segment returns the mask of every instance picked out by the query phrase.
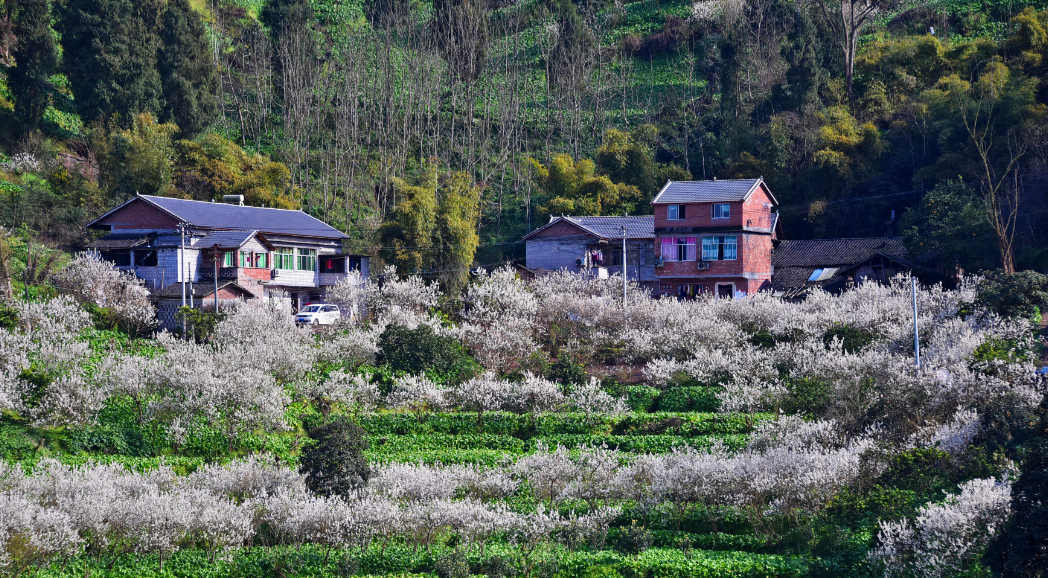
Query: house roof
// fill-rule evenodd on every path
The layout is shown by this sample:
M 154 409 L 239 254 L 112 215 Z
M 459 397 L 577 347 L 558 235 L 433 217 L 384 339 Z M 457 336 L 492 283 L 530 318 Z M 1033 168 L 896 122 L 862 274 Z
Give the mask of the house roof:
M 876 255 L 882 255 L 904 261 L 909 255 L 901 239 L 896 237 L 874 237 L 865 238 L 814 239 L 808 240 L 784 240 L 779 242 L 772 256 L 772 264 L 776 267 L 836 267 L 852 265 L 863 262 Z
M 194 243 L 194 248 L 239 248 L 256 234 L 256 231 L 240 230 L 219 230 L 212 231 Z
M 652 204 L 714 202 L 736 202 L 745 200 L 764 182 L 763 178 L 749 179 L 707 180 L 697 181 L 668 181 L 652 202 Z M 777 204 L 776 199 L 772 196 L 772 201 Z
M 88 247 L 101 250 L 129 249 L 149 244 L 151 239 L 151 235 L 143 235 L 139 233 L 134 234 L 115 234 L 107 235 L 94 241 L 89 243 Z
M 224 203 L 189 200 L 177 198 L 146 195 L 140 195 L 111 210 L 87 225 L 90 227 L 125 206 L 139 200 L 150 204 L 180 221 L 199 228 L 208 229 L 234 229 L 247 231 L 335 239 L 342 239 L 348 236 L 320 220 L 313 217 L 300 210 L 290 210 L 247 206 Z
M 809 286 L 828 286 L 846 278 L 850 271 L 873 258 L 881 256 L 909 268 L 906 249 L 900 238 L 890 237 L 856 238 L 793 240 L 780 241 L 772 254 L 773 272 L 772 283 L 775 289 L 786 292 L 787 296 L 803 293 Z
M 622 231 L 625 226 L 625 239 L 654 239 L 654 215 L 640 216 L 570 216 L 552 217 L 548 223 L 527 234 L 524 239 L 529 239 L 548 228 L 561 222 L 566 222 L 573 225 L 586 232 L 602 239 L 623 239 Z
M 213 295 L 215 291 L 215 287 L 213 282 L 190 283 L 191 292 L 194 298 L 198 299 Z M 180 299 L 182 295 L 182 283 L 173 283 L 153 293 L 153 297 L 167 299 L 176 298 Z M 233 280 L 220 280 L 218 286 L 219 291 L 227 289 L 246 297 L 253 297 L 252 293 L 239 285 Z

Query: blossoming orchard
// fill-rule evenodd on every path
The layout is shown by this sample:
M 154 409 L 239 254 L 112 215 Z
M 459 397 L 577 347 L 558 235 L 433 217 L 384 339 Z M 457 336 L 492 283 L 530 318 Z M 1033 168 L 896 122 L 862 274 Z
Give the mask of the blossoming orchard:
M 615 277 L 599 280 L 562 272 L 524 282 L 509 267 L 476 275 L 459 296 L 444 295 L 437 285 L 387 269 L 378 282 L 351 274 L 330 292 L 344 319 L 330 327 L 300 328 L 279 299 L 236 302 L 181 336 L 157 331 L 153 306 L 131 277 L 87 254 L 67 265 L 48 288 L 0 306 L 0 452 L 0 570 L 27 575 L 326 575 L 377 574 L 622 576 L 983 575 L 1001 555 L 1014 514 L 1013 490 L 1022 484 L 1024 447 L 1044 412 L 1045 385 L 1035 369 L 1042 351 L 1035 325 L 1021 316 L 1003 317 L 980 298 L 984 280 L 969 278 L 953 289 L 921 285 L 913 295 L 909 277 L 858 286 L 836 296 L 816 291 L 797 303 L 762 293 L 739 299 L 656 299 Z M 922 363 L 914 364 L 915 327 Z

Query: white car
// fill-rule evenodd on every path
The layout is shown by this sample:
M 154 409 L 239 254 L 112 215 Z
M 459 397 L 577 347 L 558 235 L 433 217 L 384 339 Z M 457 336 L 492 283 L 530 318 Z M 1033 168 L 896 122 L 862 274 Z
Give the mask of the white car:
M 295 319 L 296 324 L 321 325 L 330 325 L 336 323 L 341 317 L 340 309 L 336 305 L 330 304 L 311 304 L 304 307 L 296 314 Z

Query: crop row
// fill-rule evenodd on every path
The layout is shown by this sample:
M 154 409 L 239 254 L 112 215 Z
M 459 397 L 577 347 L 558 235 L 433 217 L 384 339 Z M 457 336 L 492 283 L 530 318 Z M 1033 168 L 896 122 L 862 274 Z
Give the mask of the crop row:
M 652 548 L 635 555 L 623 554 L 613 550 L 574 551 L 558 546 L 541 546 L 530 553 L 508 544 L 493 544 L 454 548 L 442 544 L 419 548 L 415 545 L 383 544 L 364 549 L 330 550 L 319 546 L 289 547 L 253 547 L 240 549 L 217 559 L 200 550 L 180 550 L 164 561 L 163 573 L 156 556 L 132 555 L 97 557 L 84 556 L 59 562 L 28 575 L 42 577 L 104 575 L 150 577 L 159 576 L 250 576 L 289 575 L 306 576 L 412 574 L 460 573 L 496 575 L 611 575 L 685 577 L 724 576 L 755 577 L 808 575 L 812 569 L 812 561 L 806 557 L 738 552 Z
M 573 413 L 517 414 L 502 412 L 473 413 L 459 412 L 414 414 L 401 412 L 380 412 L 361 415 L 356 418 L 361 426 L 372 435 L 453 434 L 481 433 L 511 436 L 523 439 L 566 434 L 583 435 L 637 435 L 660 434 L 690 437 L 720 434 L 743 434 L 751 432 L 756 424 L 775 418 L 772 414 L 660 412 L 656 413 L 630 413 L 621 415 Z
M 442 449 L 459 450 L 483 449 L 501 452 L 508 455 L 529 453 L 542 445 L 549 447 L 563 446 L 569 448 L 606 446 L 611 449 L 629 453 L 664 453 L 676 448 L 691 447 L 702 450 L 708 449 L 718 441 L 724 444 L 730 449 L 741 449 L 747 441 L 746 434 L 732 434 L 686 437 L 670 435 L 655 435 L 563 434 L 537 437 L 526 440 L 511 436 L 488 434 L 467 434 L 455 435 L 432 433 L 426 434 L 391 435 L 368 435 L 370 452 L 378 455 Z

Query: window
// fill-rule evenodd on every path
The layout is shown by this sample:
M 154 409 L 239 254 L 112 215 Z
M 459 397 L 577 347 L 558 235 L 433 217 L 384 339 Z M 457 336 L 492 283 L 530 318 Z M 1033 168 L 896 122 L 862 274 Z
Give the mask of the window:
M 662 240 L 662 259 L 667 262 L 680 261 L 692 261 L 696 260 L 696 249 L 697 237 L 664 237 Z
M 702 241 L 702 260 L 707 261 L 730 260 L 736 260 L 737 256 L 737 237 L 734 235 L 721 235 L 717 236 L 704 237 Z
M 134 253 L 134 259 L 136 266 L 158 266 L 158 261 L 157 252 L 154 250 L 136 250 Z
M 681 204 L 676 204 L 672 205 L 667 205 L 667 220 L 683 220 L 686 218 L 686 214 L 685 205 Z
M 726 219 L 730 218 L 730 212 L 731 206 L 727 203 L 716 203 L 712 205 L 712 219 Z
M 267 268 L 268 264 L 268 253 L 253 253 L 249 251 L 240 251 L 240 257 L 239 266 L 246 268 Z
M 286 270 L 290 270 L 294 269 L 294 249 L 287 247 L 279 247 L 274 250 L 274 263 L 276 269 Z
M 319 259 L 320 271 L 323 273 L 330 273 L 337 274 L 346 273 L 346 257 L 339 255 L 328 255 L 324 256 L 320 256 Z
M 234 267 L 234 252 L 230 251 L 223 252 L 223 258 L 222 267 Z
M 306 249 L 300 248 L 298 251 L 298 256 L 297 269 L 305 271 L 315 271 L 317 262 L 316 251 L 315 249 Z
M 126 267 L 131 265 L 131 252 L 128 250 L 114 250 L 110 251 L 101 251 L 101 259 L 112 262 L 116 267 Z

